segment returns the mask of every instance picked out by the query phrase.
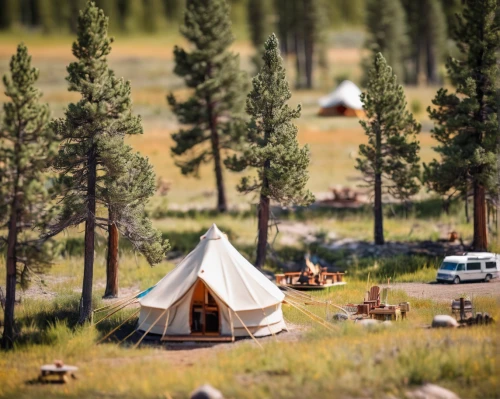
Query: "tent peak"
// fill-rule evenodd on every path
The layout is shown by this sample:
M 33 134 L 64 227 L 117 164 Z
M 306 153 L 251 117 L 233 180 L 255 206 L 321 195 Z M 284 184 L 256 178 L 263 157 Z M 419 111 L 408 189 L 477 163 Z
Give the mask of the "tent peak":
M 200 240 L 206 239 L 207 240 L 217 240 L 222 238 L 226 235 L 225 234 L 221 232 L 218 228 L 214 222 L 211 227 L 209 229 L 204 235 L 200 237 Z

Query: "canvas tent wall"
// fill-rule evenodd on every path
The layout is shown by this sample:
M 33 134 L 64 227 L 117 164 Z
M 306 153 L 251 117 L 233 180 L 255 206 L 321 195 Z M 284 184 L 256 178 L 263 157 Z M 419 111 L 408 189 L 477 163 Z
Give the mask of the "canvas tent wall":
M 177 267 L 169 273 L 145 296 L 139 300 L 141 307 L 137 329 L 167 336 L 193 336 L 210 334 L 235 337 L 248 336 L 247 328 L 255 337 L 273 334 L 286 329 L 281 308 L 284 296 L 280 289 L 244 258 L 231 244 L 225 235 L 214 224 L 201 239 L 196 248 L 181 261 Z M 198 311 L 205 312 L 206 308 L 212 318 L 217 317 L 218 327 L 216 332 L 212 327 L 206 332 L 207 320 L 200 320 L 206 323 L 203 331 L 198 331 L 196 323 Z M 205 301 L 197 302 L 200 292 L 204 292 Z
M 341 83 L 332 93 L 319 99 L 318 103 L 321 107 L 318 113 L 319 116 L 343 116 L 360 117 L 364 116 L 363 106 L 360 97 L 361 91 L 353 82 L 346 80 Z

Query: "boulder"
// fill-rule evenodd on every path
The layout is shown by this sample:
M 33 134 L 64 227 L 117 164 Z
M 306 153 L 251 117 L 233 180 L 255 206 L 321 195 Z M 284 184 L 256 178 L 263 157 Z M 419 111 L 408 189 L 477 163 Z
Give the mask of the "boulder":
M 453 328 L 458 327 L 458 322 L 452 317 L 448 315 L 435 315 L 433 319 L 431 327 L 434 328 Z
M 332 319 L 335 321 L 346 321 L 350 318 L 344 313 L 337 313 L 333 315 Z
M 377 320 L 373 319 L 361 319 L 363 320 L 358 320 L 357 323 L 358 324 L 366 328 L 374 328 L 378 326 L 381 322 Z
M 191 393 L 190 398 L 191 399 L 224 399 L 223 394 L 218 390 L 208 384 L 204 384 Z
M 460 399 L 456 394 L 449 390 L 434 384 L 425 384 L 411 391 L 406 392 L 406 398 L 411 399 Z

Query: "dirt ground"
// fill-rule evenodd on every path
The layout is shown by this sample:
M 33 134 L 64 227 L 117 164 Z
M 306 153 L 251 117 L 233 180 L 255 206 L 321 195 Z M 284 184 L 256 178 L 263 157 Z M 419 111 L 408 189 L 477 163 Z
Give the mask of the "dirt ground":
M 463 283 L 455 285 L 453 284 L 429 283 L 397 283 L 389 285 L 393 289 L 400 289 L 405 291 L 408 295 L 419 298 L 431 298 L 438 301 L 449 301 L 454 298 L 465 295 L 467 295 L 472 298 L 476 296 L 491 296 L 495 298 L 500 302 L 500 278 L 496 278 L 488 283 L 480 282 Z

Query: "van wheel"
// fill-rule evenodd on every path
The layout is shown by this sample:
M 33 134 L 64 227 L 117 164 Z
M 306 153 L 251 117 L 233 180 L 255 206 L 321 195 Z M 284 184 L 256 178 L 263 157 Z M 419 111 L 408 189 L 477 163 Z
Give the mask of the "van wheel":
M 491 280 L 492 276 L 489 274 L 488 273 L 485 277 L 484 282 L 489 282 Z
M 457 275 L 453 280 L 453 284 L 460 284 L 460 279 Z

